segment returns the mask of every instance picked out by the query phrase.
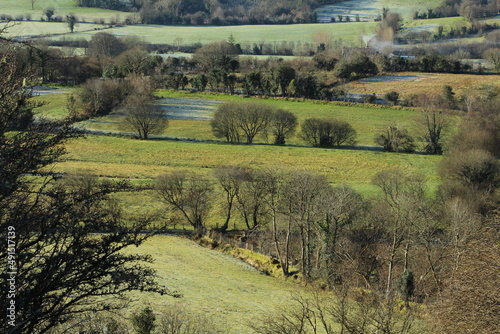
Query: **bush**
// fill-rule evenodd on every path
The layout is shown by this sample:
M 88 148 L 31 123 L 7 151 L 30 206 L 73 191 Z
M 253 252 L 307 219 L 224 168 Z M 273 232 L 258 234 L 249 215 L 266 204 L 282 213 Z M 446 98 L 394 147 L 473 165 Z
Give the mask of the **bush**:
M 398 151 L 411 152 L 415 150 L 414 139 L 409 135 L 406 129 L 399 129 L 395 126 L 389 126 L 383 134 L 378 135 L 375 139 L 375 143 L 383 147 L 386 151 L 391 152 L 400 152 Z
M 137 334 L 151 334 L 156 326 L 155 323 L 156 317 L 153 312 L 148 306 L 139 312 L 133 314 L 131 320 L 134 329 Z
M 370 103 L 370 104 L 375 102 L 376 98 L 377 98 L 375 93 L 371 93 L 373 94 L 369 94 L 363 95 L 363 101 L 366 103 Z
M 384 99 L 388 102 L 393 105 L 397 105 L 398 103 L 399 97 L 399 93 L 395 91 L 390 91 L 392 92 L 389 92 L 384 95 Z
M 307 142 L 316 147 L 331 147 L 340 146 L 344 144 L 351 145 L 355 144 L 357 135 L 356 132 L 348 122 L 335 119 L 326 119 L 310 118 L 305 120 L 302 126 L 302 138 Z

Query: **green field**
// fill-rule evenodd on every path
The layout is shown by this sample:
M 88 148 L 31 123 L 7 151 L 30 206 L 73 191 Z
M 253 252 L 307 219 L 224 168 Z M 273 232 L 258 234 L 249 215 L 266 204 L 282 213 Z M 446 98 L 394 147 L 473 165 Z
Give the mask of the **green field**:
M 300 99 L 268 99 L 250 98 L 275 107 L 291 111 L 298 117 L 299 123 L 310 117 L 331 117 L 348 121 L 358 133 L 358 145 L 374 145 L 373 137 L 389 125 L 394 124 L 407 128 L 416 136 L 418 124 L 416 120 L 418 114 L 412 108 L 406 108 L 358 104 L 331 103 L 320 101 L 304 101 Z M 209 121 L 193 120 L 171 120 L 170 125 L 163 135 L 168 137 L 179 138 L 186 138 L 202 140 L 216 140 L 212 134 Z M 69 91 L 65 91 L 60 94 L 54 93 L 41 95 L 38 99 L 48 103 L 39 110 L 40 114 L 52 117 L 61 117 L 64 113 L 66 98 Z M 222 102 L 229 101 L 246 101 L 250 99 L 242 96 L 204 93 L 197 93 L 166 91 L 159 91 L 158 97 L 169 97 L 189 99 L 193 98 L 214 100 Z M 122 117 L 112 114 L 105 117 L 83 122 L 79 125 L 89 129 L 105 131 L 121 131 L 119 122 L 122 122 Z M 306 143 L 297 135 L 287 143 L 298 145 L 302 145 Z M 262 143 L 266 141 L 260 138 L 256 140 Z
M 214 319 L 215 323 L 228 327 L 228 333 L 249 333 L 248 324 L 264 317 L 281 305 L 289 304 L 293 296 L 302 293 L 306 293 L 305 288 L 295 283 L 274 278 L 264 275 L 252 267 L 223 253 L 205 248 L 185 238 L 162 236 L 155 236 L 146 242 L 138 248 L 131 248 L 131 252 L 148 254 L 154 257 L 156 261 L 153 266 L 158 272 L 160 283 L 182 294 L 183 298 L 175 299 L 171 297 L 147 293 L 142 293 L 136 297 L 140 300 L 129 309 L 138 308 L 144 308 L 146 302 L 155 312 L 161 314 L 162 308 L 174 305 L 187 310 L 194 318 L 198 314 L 203 314 Z
M 288 25 L 208 26 L 170 26 L 148 25 L 135 25 L 111 28 L 104 31 L 117 36 L 140 36 L 146 41 L 152 43 L 161 43 L 174 44 L 174 39 L 181 38 L 183 44 L 200 43 L 204 44 L 228 39 L 231 33 L 237 43 L 248 44 L 263 42 L 269 43 L 286 41 L 301 42 L 314 42 L 321 39 L 340 40 L 351 46 L 362 46 L 361 36 L 372 34 L 377 26 L 375 22 L 355 22 L 347 24 L 310 24 Z M 89 32 L 71 34 L 71 38 L 89 40 L 97 31 L 87 31 Z
M 410 173 L 423 173 L 428 179 L 428 187 L 431 192 L 438 188 L 437 166 L 442 157 L 417 154 L 389 153 L 364 149 L 327 149 L 310 147 L 297 135 L 289 140 L 289 146 L 278 146 L 266 144 L 263 138 L 258 138 L 255 145 L 232 145 L 216 139 L 212 133 L 209 121 L 193 120 L 170 120 L 170 126 L 162 135 L 171 138 L 181 138 L 181 140 L 154 140 L 144 141 L 123 137 L 89 135 L 84 139 L 73 140 L 67 146 L 68 154 L 50 169 L 57 172 L 83 174 L 92 174 L 108 178 L 123 178 L 142 183 L 149 183 L 160 174 L 180 169 L 210 175 L 215 167 L 222 165 L 238 165 L 261 169 L 268 166 L 303 169 L 326 175 L 333 185 L 347 184 L 369 198 L 379 192 L 371 183 L 373 176 L 380 170 L 399 168 Z M 313 101 L 289 101 L 282 99 L 260 99 L 261 102 L 294 112 L 301 121 L 310 117 L 334 117 L 349 121 L 358 132 L 360 145 L 372 146 L 374 136 L 389 124 L 404 126 L 417 133 L 416 112 L 412 109 L 401 109 L 389 107 L 362 105 L 346 105 Z M 134 220 L 143 215 L 160 213 L 154 224 L 159 224 L 166 220 L 165 207 L 151 190 L 138 193 L 125 193 L 116 195 L 124 207 L 126 219 Z M 36 99 L 48 102 L 38 111 L 43 115 L 60 118 L 64 115 L 66 97 L 71 91 L 66 90 L 59 93 L 46 93 Z M 245 97 L 216 94 L 161 91 L 157 95 L 164 97 L 190 99 L 207 99 L 221 101 L 249 100 Z M 78 123 L 88 129 L 121 132 L 120 124 L 123 120 L 121 116 L 112 115 Z M 220 219 L 216 208 L 209 224 L 215 226 Z M 187 137 L 196 141 L 186 141 Z
M 30 0 L 24 0 L 20 1 L 16 0 L 2 0 L 0 4 L 0 14 L 7 14 L 16 19 L 16 16 L 30 14 L 32 20 L 39 20 L 43 15 L 43 10 L 47 8 L 54 8 L 55 12 L 54 17 L 59 16 L 66 17 L 64 16 L 71 13 L 77 16 L 79 21 L 83 21 L 94 22 L 94 20 L 104 19 L 107 22 L 118 19 L 122 20 L 131 14 L 130 13 L 94 8 L 76 7 L 76 0 L 36 0 L 32 9 Z
M 368 198 L 378 194 L 378 189 L 370 183 L 373 177 L 380 170 L 399 168 L 408 173 L 421 173 L 426 176 L 430 194 L 437 189 L 440 181 L 437 171 L 441 157 L 416 154 L 401 154 L 360 150 L 328 149 L 305 147 L 282 147 L 270 145 L 237 145 L 171 141 L 143 141 L 131 139 L 102 136 L 89 136 L 85 139 L 74 140 L 67 145 L 68 153 L 62 160 L 48 169 L 55 172 L 98 175 L 99 177 L 128 179 L 134 182 L 149 183 L 158 175 L 176 170 L 188 170 L 209 176 L 217 165 L 237 165 L 255 168 L 274 167 L 307 170 L 325 175 L 333 185 L 348 184 Z M 160 213 L 161 217 L 155 219 L 155 225 L 165 220 L 165 207 L 152 190 L 139 193 L 130 193 L 118 194 L 117 197 L 123 205 L 126 219 L 134 219 L 144 215 Z M 214 214 L 210 219 L 209 226 L 215 226 L 220 220 L 216 206 Z

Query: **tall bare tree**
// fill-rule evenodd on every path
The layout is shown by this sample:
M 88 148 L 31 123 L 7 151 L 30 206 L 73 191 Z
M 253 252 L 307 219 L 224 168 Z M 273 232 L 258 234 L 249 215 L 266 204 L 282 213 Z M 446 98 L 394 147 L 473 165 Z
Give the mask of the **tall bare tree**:
M 155 188 L 162 201 L 163 201 L 181 214 L 188 223 L 199 233 L 203 234 L 205 231 L 205 222 L 213 206 L 211 200 L 213 189 L 212 184 L 208 179 L 196 174 L 183 171 L 177 171 L 172 173 L 160 175 L 156 181 Z
M 239 195 L 244 182 L 248 179 L 249 175 L 247 169 L 241 167 L 235 166 L 220 166 L 215 169 L 214 174 L 217 180 L 219 185 L 223 190 L 225 196 L 226 218 L 224 224 L 220 228 L 220 230 L 225 231 L 229 226 L 230 221 L 233 215 L 234 208 L 237 202 L 237 199 Z
M 162 134 L 168 125 L 168 120 L 160 106 L 154 104 L 149 100 L 139 97 L 133 96 L 126 100 L 125 106 L 121 109 L 125 116 L 125 120 L 124 127 L 127 129 L 133 130 L 137 135 L 139 139 L 147 140 L 151 134 Z
M 270 123 L 269 127 L 274 137 L 274 144 L 280 145 L 284 145 L 288 136 L 293 135 L 298 124 L 297 117 L 292 113 L 285 110 L 279 109 L 274 111 L 271 117 Z

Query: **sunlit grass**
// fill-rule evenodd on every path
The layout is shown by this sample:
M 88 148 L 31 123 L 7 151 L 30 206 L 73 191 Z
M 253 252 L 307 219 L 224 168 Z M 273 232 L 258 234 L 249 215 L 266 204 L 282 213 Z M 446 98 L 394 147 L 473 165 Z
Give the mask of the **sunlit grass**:
M 201 43 L 205 44 L 211 42 L 226 40 L 232 35 L 237 43 L 250 45 L 264 41 L 268 43 L 287 41 L 300 42 L 314 42 L 317 34 L 330 34 L 333 40 L 343 40 L 347 45 L 361 46 L 361 36 L 375 32 L 376 22 L 353 22 L 348 24 L 306 24 L 284 25 L 252 25 L 230 26 L 170 26 L 148 25 L 139 25 L 116 27 L 105 31 L 109 33 L 120 36 L 139 36 L 149 43 L 160 43 L 173 44 L 175 40 L 180 38 L 184 44 Z M 71 36 L 76 39 L 82 38 L 89 40 L 95 32 L 90 31 L 82 33 L 76 33 Z
M 240 165 L 257 168 L 269 166 L 307 169 L 326 175 L 331 182 L 338 184 L 368 185 L 376 172 L 386 169 L 401 168 L 411 173 L 420 171 L 427 175 L 431 184 L 437 182 L 436 164 L 440 161 L 441 157 L 416 154 L 400 154 L 359 150 L 337 149 L 327 149 L 307 147 L 263 145 L 238 145 L 172 141 L 148 141 L 102 136 L 88 136 L 87 138 L 74 140 L 67 144 L 68 155 L 54 166 L 57 171 L 77 173 L 87 172 L 101 176 L 140 179 L 151 179 L 162 173 L 176 169 L 186 169 L 206 174 L 219 165 Z
M 365 80 L 358 81 L 347 84 L 344 88 L 349 92 L 361 94 L 368 94 L 375 93 L 381 96 L 386 93 L 392 91 L 398 91 L 403 99 L 415 94 L 433 94 L 437 95 L 441 94 L 445 85 L 450 85 L 458 98 L 461 95 L 472 93 L 479 90 L 485 86 L 490 85 L 500 88 L 500 76 L 496 75 L 458 74 L 429 73 L 413 72 L 407 72 L 405 73 L 400 73 L 388 76 L 387 80 L 381 80 L 378 82 L 370 82 L 368 85 Z M 391 77 L 406 77 L 405 79 L 397 80 L 391 80 Z
M 273 312 L 277 307 L 291 303 L 293 295 L 302 294 L 307 294 L 306 288 L 290 281 L 281 280 L 264 275 L 248 265 L 228 255 L 202 247 L 188 239 L 168 236 L 154 236 L 138 248 L 130 248 L 131 252 L 151 255 L 155 260 L 153 268 L 157 270 L 159 277 L 159 282 L 169 288 L 182 294 L 182 298 L 176 299 L 171 297 L 148 293 L 132 294 L 138 300 L 132 307 L 143 308 L 146 301 L 156 312 L 161 313 L 162 307 L 177 305 L 196 314 L 202 313 L 214 319 L 216 323 L 225 324 L 230 328 L 228 333 L 247 333 L 251 331 L 247 326 L 250 322 L 260 319 Z

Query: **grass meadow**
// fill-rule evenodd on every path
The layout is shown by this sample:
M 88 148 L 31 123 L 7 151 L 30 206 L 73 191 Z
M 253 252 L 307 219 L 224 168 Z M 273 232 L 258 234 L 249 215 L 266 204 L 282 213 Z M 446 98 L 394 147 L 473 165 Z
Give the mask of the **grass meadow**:
M 439 95 L 445 85 L 451 86 L 457 97 L 465 94 L 469 94 L 475 91 L 479 93 L 484 90 L 496 87 L 496 89 L 500 89 L 500 81 L 497 75 L 456 74 L 430 73 L 399 73 L 389 76 L 370 78 L 349 83 L 345 86 L 345 90 L 352 93 L 365 94 L 369 94 L 374 93 L 381 96 L 388 92 L 393 91 L 399 92 L 402 98 L 406 98 L 414 94 L 419 94 L 432 92 Z
M 131 252 L 151 255 L 156 260 L 152 267 L 157 270 L 159 277 L 159 282 L 169 288 L 183 294 L 180 299 L 148 293 L 132 296 L 140 300 L 130 307 L 140 309 L 145 307 L 145 299 L 155 312 L 161 313 L 162 308 L 174 306 L 186 310 L 194 317 L 200 313 L 213 319 L 215 323 L 228 327 L 227 333 L 246 333 L 250 332 L 248 325 L 251 321 L 256 321 L 268 315 L 281 306 L 290 304 L 294 295 L 307 294 L 306 288 L 292 282 L 277 279 L 264 275 L 252 267 L 226 254 L 200 246 L 192 241 L 184 238 L 165 236 L 154 236 L 138 248 L 130 248 Z
M 351 46 L 362 46 L 361 36 L 374 34 L 377 22 L 350 22 L 352 23 L 324 24 L 271 25 L 213 26 L 171 26 L 149 25 L 134 25 L 110 28 L 103 31 L 118 36 L 138 36 L 150 43 L 163 43 L 174 44 L 174 40 L 180 38 L 183 44 L 202 43 L 204 44 L 228 39 L 231 33 L 237 43 L 244 44 L 279 42 L 285 41 L 302 42 L 322 42 L 332 40 L 341 40 Z M 88 31 L 72 34 L 71 38 L 90 40 L 93 34 L 99 31 Z
M 159 175 L 177 170 L 188 170 L 211 177 L 214 167 L 221 165 L 237 165 L 255 168 L 273 167 L 305 170 L 325 175 L 334 186 L 347 184 L 368 198 L 379 194 L 378 189 L 370 183 L 377 171 L 399 168 L 409 173 L 421 173 L 426 176 L 430 196 L 437 189 L 440 180 L 437 171 L 441 157 L 417 154 L 390 153 L 378 151 L 313 148 L 309 147 L 262 145 L 237 145 L 193 142 L 156 140 L 144 141 L 126 138 L 90 135 L 84 138 L 74 140 L 67 144 L 67 155 L 49 169 L 54 172 L 77 174 L 92 174 L 101 177 L 116 179 L 129 179 L 132 183 L 152 184 L 153 179 Z M 163 224 L 167 217 L 165 207 L 153 191 L 147 191 L 136 193 L 120 193 L 115 196 L 123 205 L 126 219 L 134 220 L 146 215 L 158 215 L 154 220 L 154 225 Z M 215 226 L 220 220 L 219 203 L 215 203 L 215 209 L 208 225 Z
M 220 102 L 257 100 L 262 103 L 269 104 L 275 107 L 291 111 L 298 117 L 299 123 L 310 117 L 331 117 L 341 119 L 349 122 L 358 133 L 358 145 L 370 146 L 374 145 L 374 137 L 390 125 L 395 125 L 406 128 L 417 138 L 419 134 L 418 112 L 411 108 L 336 102 L 313 101 L 298 99 L 270 99 L 250 98 L 239 95 L 228 95 L 208 93 L 194 93 L 183 91 L 175 91 L 161 90 L 157 95 L 162 98 L 171 98 L 211 100 Z M 213 136 L 209 120 L 182 119 L 170 119 L 168 129 L 161 135 L 171 138 L 205 140 L 218 140 Z M 384 79 L 383 82 L 355 83 L 349 84 L 346 88 L 355 93 L 366 94 L 376 93 L 380 95 L 392 90 L 404 90 L 400 87 L 416 87 L 422 76 L 409 75 L 413 80 L 409 79 L 405 81 Z M 65 115 L 66 96 L 71 92 L 66 90 L 59 93 L 49 93 L 36 98 L 47 103 L 39 109 L 39 113 L 46 116 L 59 118 Z M 89 120 L 79 123 L 79 126 L 89 129 L 110 132 L 118 132 L 123 131 L 122 123 L 124 118 L 119 114 L 113 113 L 107 116 Z M 443 77 L 436 85 L 436 91 L 440 91 L 445 84 L 451 82 L 451 78 L 463 81 L 459 75 Z M 288 140 L 287 144 L 298 145 L 303 145 L 307 144 L 300 138 L 298 131 L 296 135 Z M 421 91 L 414 88 L 413 92 L 425 91 L 429 86 L 423 83 L 419 86 Z M 272 139 L 257 138 L 256 142 L 265 143 Z M 472 81 L 490 77 L 473 76 Z M 453 117 L 454 122 L 458 121 Z M 494 76 L 491 77 L 493 83 Z
M 378 194 L 378 189 L 371 184 L 372 177 L 380 170 L 399 168 L 412 173 L 421 173 L 427 176 L 430 193 L 440 184 L 436 169 L 442 157 L 417 154 L 388 153 L 363 149 L 328 149 L 308 147 L 298 135 L 288 141 L 288 146 L 267 145 L 262 137 L 253 145 L 232 145 L 216 139 L 211 132 L 210 122 L 205 120 L 187 120 L 171 119 L 169 126 L 163 135 L 171 139 L 141 141 L 127 137 L 88 135 L 84 138 L 74 140 L 67 144 L 68 154 L 50 169 L 56 172 L 79 174 L 91 174 L 107 178 L 128 179 L 137 184 L 149 184 L 160 174 L 177 170 L 188 170 L 210 176 L 215 167 L 221 165 L 240 165 L 254 168 L 277 167 L 307 170 L 325 175 L 333 185 L 347 184 L 368 197 Z M 389 124 L 395 124 L 409 128 L 415 134 L 417 130 L 417 113 L 412 109 L 352 104 L 325 103 L 316 101 L 293 101 L 281 99 L 260 99 L 265 103 L 294 112 L 301 121 L 309 117 L 334 117 L 349 121 L 358 132 L 360 145 L 372 146 L 374 136 Z M 127 219 L 134 220 L 149 214 L 157 215 L 154 224 L 162 224 L 167 218 L 164 206 L 153 191 L 143 191 L 139 193 L 120 193 L 115 196 L 124 206 L 124 212 Z M 68 90 L 64 90 L 60 93 L 47 93 L 36 98 L 47 103 L 38 111 L 42 115 L 59 118 L 63 116 Z M 214 100 L 219 102 L 245 100 L 250 98 L 217 94 L 168 91 L 159 91 L 158 96 L 164 98 L 173 98 Z M 121 132 L 121 116 L 112 115 L 82 122 L 78 125 L 88 129 Z M 214 227 L 220 219 L 217 203 L 216 208 L 210 222 Z

